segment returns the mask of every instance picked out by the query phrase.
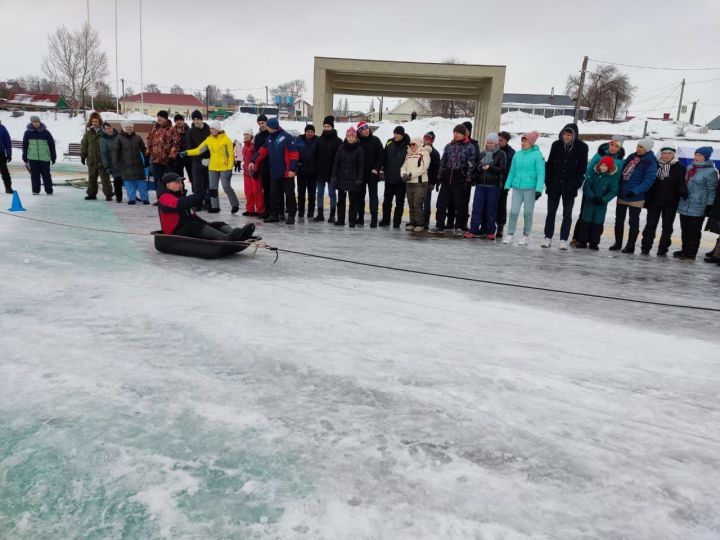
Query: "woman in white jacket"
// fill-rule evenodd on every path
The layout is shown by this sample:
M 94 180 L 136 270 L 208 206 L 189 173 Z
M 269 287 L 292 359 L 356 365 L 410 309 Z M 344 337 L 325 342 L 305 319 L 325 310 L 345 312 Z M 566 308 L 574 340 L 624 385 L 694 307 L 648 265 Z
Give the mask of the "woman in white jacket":
M 406 226 L 406 230 L 416 232 L 420 232 L 424 231 L 424 200 L 428 187 L 428 170 L 430 163 L 430 153 L 428 148 L 423 146 L 422 140 L 416 138 L 411 141 L 404 163 L 401 168 L 401 177 L 406 184 L 407 189 L 406 191 L 409 208 L 410 221 Z

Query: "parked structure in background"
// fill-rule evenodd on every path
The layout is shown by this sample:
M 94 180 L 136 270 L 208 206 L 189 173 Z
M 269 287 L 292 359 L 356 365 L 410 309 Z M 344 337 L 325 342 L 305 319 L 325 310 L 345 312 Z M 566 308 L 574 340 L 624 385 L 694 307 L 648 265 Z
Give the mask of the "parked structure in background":
M 35 111 L 40 111 L 44 110 L 51 111 L 69 110 L 70 106 L 64 98 L 58 94 L 22 93 L 14 93 L 7 99 L 0 99 L 0 109 L 12 110 Z
M 144 104 L 144 113 L 154 117 L 159 110 L 165 110 L 172 114 L 179 113 L 188 118 L 193 110 L 198 109 L 205 110 L 205 104 L 193 95 L 187 94 L 153 93 L 143 93 L 142 96 Z M 120 99 L 122 112 L 141 112 L 141 94 L 135 94 Z
M 541 116 L 548 118 L 556 116 L 574 116 L 576 104 L 574 100 L 570 97 L 566 95 L 560 95 L 553 92 L 549 94 L 503 94 L 502 113 L 514 111 L 518 111 Z M 580 107 L 579 120 L 586 120 L 588 115 L 589 107 Z

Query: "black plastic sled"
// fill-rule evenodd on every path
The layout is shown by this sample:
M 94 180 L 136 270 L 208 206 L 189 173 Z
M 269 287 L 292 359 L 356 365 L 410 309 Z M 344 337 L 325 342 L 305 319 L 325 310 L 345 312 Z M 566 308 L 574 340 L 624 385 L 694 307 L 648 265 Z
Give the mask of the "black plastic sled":
M 207 259 L 215 259 L 225 257 L 245 250 L 249 245 L 245 241 L 225 241 L 201 239 L 175 235 L 166 235 L 159 231 L 153 231 L 155 248 L 162 253 Z M 252 237 L 248 240 L 257 240 L 257 237 Z

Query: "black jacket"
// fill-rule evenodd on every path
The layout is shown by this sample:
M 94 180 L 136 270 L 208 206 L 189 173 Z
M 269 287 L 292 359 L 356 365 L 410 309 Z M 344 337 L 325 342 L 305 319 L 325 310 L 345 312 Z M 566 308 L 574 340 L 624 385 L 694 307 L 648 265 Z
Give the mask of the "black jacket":
M 338 190 L 349 191 L 356 191 L 364 189 L 363 177 L 364 165 L 364 153 L 359 143 L 351 144 L 345 140 L 339 147 L 336 153 L 331 177 Z
M 430 158 L 431 156 L 430 164 L 428 168 L 428 180 L 429 184 L 434 185 L 438 183 L 438 174 L 440 165 L 441 157 L 439 152 L 431 145 Z
M 146 153 L 146 147 L 142 138 L 134 132 L 129 135 L 122 130 L 119 135 L 114 140 L 111 152 L 112 160 L 112 167 L 115 175 L 125 180 L 142 180 L 146 179 L 145 172 L 145 164 L 144 157 Z
M 384 180 L 389 183 L 400 184 L 402 181 L 400 170 L 405 161 L 410 141 L 410 137 L 405 133 L 402 139 L 399 143 L 393 139 L 387 141 L 384 151 Z
M 188 148 L 188 136 L 190 129 L 193 125 L 184 124 L 184 129 L 181 133 L 174 125 L 172 129 L 176 130 L 181 135 L 180 140 L 179 152 L 182 151 L 186 151 Z M 194 148 L 196 147 L 191 147 Z
M 502 186 L 504 186 L 508 177 L 510 168 L 512 163 L 513 156 L 515 155 L 515 149 L 508 145 L 504 148 L 499 148 L 504 152 L 506 156 L 506 168 L 503 175 L 502 182 Z
M 684 185 L 686 169 L 680 162 L 676 161 L 670 165 L 669 174 L 665 179 L 658 175 L 650 190 L 645 194 L 645 208 L 652 208 L 677 206 L 680 197 L 681 189 Z M 658 162 L 659 167 L 658 172 L 662 169 L 662 164 Z
M 492 161 L 487 171 L 482 169 L 482 160 L 488 152 L 483 151 L 479 154 L 475 177 L 477 185 L 502 187 L 506 168 L 506 156 L 503 150 L 498 149 L 494 153 Z
M 202 128 L 197 128 L 193 125 L 187 130 L 185 143 L 187 149 L 193 149 L 199 147 L 210 135 L 210 127 L 204 122 Z M 206 151 L 198 156 L 190 157 L 194 160 L 210 159 L 210 151 Z
M 375 170 L 379 173 L 383 165 L 384 153 L 382 143 L 379 138 L 371 134 L 366 137 L 359 137 L 359 142 L 363 150 L 364 156 L 364 162 L 363 179 L 366 183 L 372 180 L 378 180 L 379 177 L 372 175 L 371 171 Z
M 317 153 L 318 159 L 317 164 L 318 180 L 327 181 L 331 179 L 336 154 L 338 147 L 342 144 L 342 140 L 338 137 L 335 129 L 322 133 L 318 138 L 318 146 Z
M 299 154 L 298 165 L 298 176 L 314 179 L 317 173 L 317 143 L 318 139 L 315 135 L 312 140 L 308 140 L 304 134 L 296 138 L 296 146 Z
M 264 146 L 271 134 L 267 130 L 263 131 L 261 130 L 254 136 L 254 143 L 255 153 L 251 161 L 255 162 L 258 157 L 260 149 Z M 271 178 L 270 167 L 270 159 L 263 159 L 253 175 L 255 177 L 267 179 Z
M 578 129 L 576 124 L 572 123 L 565 125 L 563 131 L 570 129 L 574 135 L 573 142 L 567 146 L 562 139 L 562 130 L 559 135 L 559 139 L 553 142 L 546 165 L 545 185 L 548 194 L 571 196 L 576 196 L 583 183 L 588 164 L 588 145 L 578 139 Z

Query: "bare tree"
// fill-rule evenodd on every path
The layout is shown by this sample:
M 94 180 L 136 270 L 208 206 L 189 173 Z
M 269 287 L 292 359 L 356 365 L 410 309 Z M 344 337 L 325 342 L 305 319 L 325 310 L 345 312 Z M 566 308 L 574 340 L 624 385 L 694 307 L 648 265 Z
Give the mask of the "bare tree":
M 128 86 L 125 90 L 125 95 L 130 96 L 135 95 L 136 93 L 134 89 L 132 87 Z
M 445 118 L 468 117 L 474 116 L 475 110 L 475 101 L 459 99 L 451 100 L 428 99 L 430 100 L 420 100 L 430 111 L 433 116 L 440 116 Z M 464 64 L 465 62 L 455 57 L 449 57 L 441 60 L 442 63 L 449 64 Z
M 183 94 L 185 93 L 183 88 L 177 84 L 176 84 L 171 87 L 170 92 L 172 94 Z
M 149 83 L 145 85 L 144 92 L 151 93 L 160 93 L 160 89 L 156 83 Z
M 623 110 L 631 103 L 633 95 L 636 89 L 631 83 L 628 75 L 620 72 L 615 65 L 599 64 L 593 71 L 587 72 L 586 83 L 581 100 L 581 106 L 589 107 L 588 119 L 607 118 L 613 119 L 619 110 Z M 568 76 L 566 87 L 566 92 L 572 99 L 577 99 L 580 76 L 573 74 Z
M 57 93 L 57 87 L 53 82 L 45 78 L 41 78 L 37 76 L 31 75 L 24 77 L 18 78 L 16 82 L 27 92 L 51 94 Z
M 50 79 L 71 101 L 74 114 L 80 104 L 84 105 L 87 93 L 97 82 L 102 81 L 108 72 L 106 54 L 101 50 L 99 33 L 86 23 L 79 31 L 73 32 L 62 26 L 49 36 L 48 53 L 43 59 L 42 70 Z
M 222 94 L 219 88 L 215 84 L 211 84 L 206 87 L 207 96 L 209 105 L 214 106 L 220 106 L 222 102 Z M 206 98 L 202 97 L 203 101 Z
M 302 96 L 307 91 L 307 87 L 305 81 L 300 79 L 296 79 L 281 84 L 271 89 L 271 93 L 273 97 L 278 96 L 283 97 L 290 96 L 294 100 Z

